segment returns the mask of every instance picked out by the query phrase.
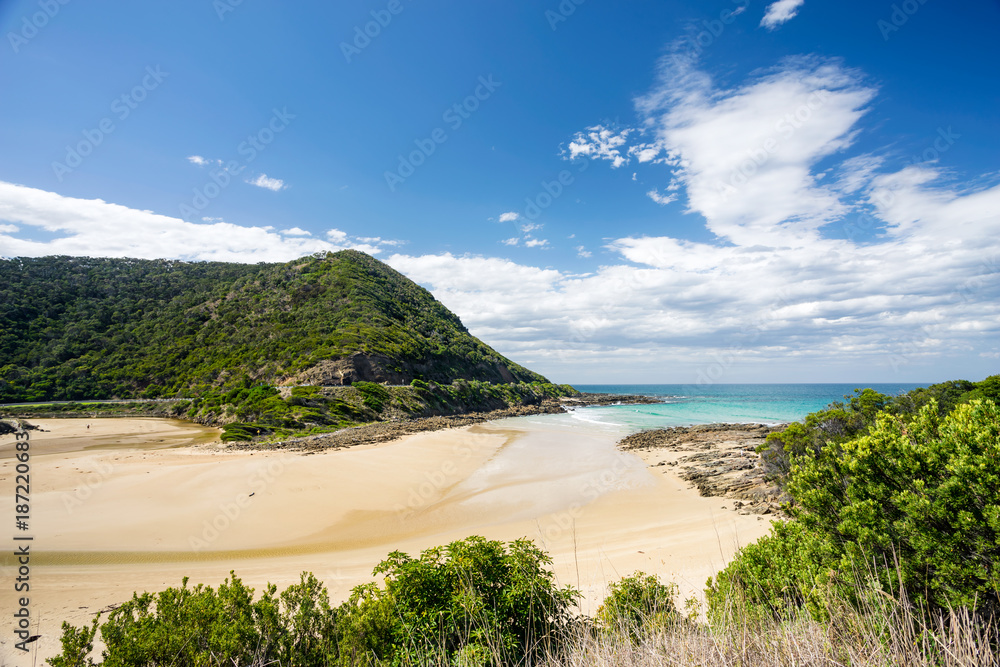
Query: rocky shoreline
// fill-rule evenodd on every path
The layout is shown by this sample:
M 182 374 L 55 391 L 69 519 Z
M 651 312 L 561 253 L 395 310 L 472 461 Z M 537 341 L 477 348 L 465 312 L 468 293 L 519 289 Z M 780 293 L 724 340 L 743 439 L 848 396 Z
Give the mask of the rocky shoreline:
M 541 414 L 555 414 L 581 407 L 626 404 L 655 404 L 663 401 L 648 396 L 608 394 L 581 394 L 577 396 L 543 400 L 537 404 L 515 406 L 487 412 L 472 412 L 461 414 L 369 423 L 329 433 L 287 438 L 281 440 L 239 441 L 227 443 L 228 449 L 243 450 L 272 450 L 315 451 L 386 442 L 414 433 L 464 427 L 479 423 L 513 417 Z
M 645 431 L 628 436 L 619 442 L 619 447 L 625 451 L 640 452 L 650 466 L 669 470 L 698 489 L 702 496 L 722 497 L 734 500 L 733 506 L 740 514 L 780 514 L 780 489 L 767 480 L 760 466 L 760 458 L 756 450 L 771 432 L 783 430 L 784 426 L 772 426 L 761 424 L 709 424 L 689 427 L 675 427 Z

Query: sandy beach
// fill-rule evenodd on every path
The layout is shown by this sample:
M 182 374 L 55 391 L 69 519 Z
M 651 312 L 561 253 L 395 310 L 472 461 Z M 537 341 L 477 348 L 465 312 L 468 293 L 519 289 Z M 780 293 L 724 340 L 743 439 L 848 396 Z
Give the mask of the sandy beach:
M 702 497 L 667 466 L 658 466 L 662 452 L 619 452 L 614 445 L 622 435 L 553 415 L 509 420 L 408 436 L 393 442 L 318 453 L 232 451 L 217 444 L 218 431 L 189 423 L 161 419 L 41 420 L 31 439 L 31 614 L 40 627 L 39 660 L 57 653 L 60 622 L 86 623 L 98 612 L 140 591 L 179 585 L 182 577 L 217 586 L 232 569 L 258 591 L 268 581 L 283 589 L 307 569 L 325 581 L 333 599 L 342 601 L 354 585 L 370 580 L 372 566 L 396 548 L 409 553 L 474 534 L 505 540 L 528 536 L 552 554 L 558 579 L 585 591 L 584 611 L 594 611 L 609 581 L 641 569 L 678 583 L 684 596 L 696 591 L 739 547 L 768 532 L 768 518 L 734 513 L 727 499 Z M 0 516 L 5 525 L 14 526 L 14 437 L 0 439 Z M 10 554 L 1 561 L 5 582 L 14 574 Z M 13 592 L 3 587 L 3 613 L 14 606 Z M 10 633 L 3 633 L 0 653 L 11 655 Z

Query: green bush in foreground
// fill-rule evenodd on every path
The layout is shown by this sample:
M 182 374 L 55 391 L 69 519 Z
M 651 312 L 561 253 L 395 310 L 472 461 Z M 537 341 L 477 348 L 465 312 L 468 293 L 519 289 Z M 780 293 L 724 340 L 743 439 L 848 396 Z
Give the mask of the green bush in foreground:
M 655 576 L 641 572 L 637 572 L 609 585 L 609 594 L 597 611 L 597 619 L 603 628 L 609 631 L 629 636 L 635 641 L 655 631 L 666 627 L 680 618 L 674 600 L 679 591 L 675 584 L 665 585 Z
M 741 601 L 760 614 L 787 610 L 789 602 L 807 607 L 821 617 L 824 599 L 832 597 L 860 602 L 867 593 L 853 586 L 858 579 L 867 580 L 869 589 L 907 598 L 930 612 L 960 607 L 996 611 L 1000 589 L 1000 411 L 994 401 L 977 399 L 957 406 L 948 416 L 941 418 L 934 399 L 909 422 L 887 413 L 878 414 L 866 435 L 794 460 L 788 486 L 794 520 L 775 526 L 768 537 L 746 548 L 709 585 L 710 614 L 723 617 L 734 600 Z
M 146 667 L 176 665 L 203 667 L 276 664 L 288 667 L 339 665 L 458 663 L 465 664 L 521 663 L 552 652 L 562 643 L 579 593 L 570 588 L 558 588 L 547 566 L 551 561 L 547 555 L 525 539 L 505 543 L 474 537 L 424 551 L 418 559 L 395 551 L 373 571 L 385 577 L 384 586 L 373 583 L 357 587 L 347 602 L 332 608 L 325 589 L 313 575 L 304 573 L 299 582 L 278 595 L 272 584 L 258 597 L 233 574 L 216 590 L 206 586 L 171 588 L 157 594 L 139 593 L 111 613 L 99 627 L 104 645 L 102 667 Z M 62 654 L 48 661 L 52 667 L 84 667 L 95 664 L 90 656 L 98 626 L 97 619 L 91 627 L 76 628 L 63 623 Z

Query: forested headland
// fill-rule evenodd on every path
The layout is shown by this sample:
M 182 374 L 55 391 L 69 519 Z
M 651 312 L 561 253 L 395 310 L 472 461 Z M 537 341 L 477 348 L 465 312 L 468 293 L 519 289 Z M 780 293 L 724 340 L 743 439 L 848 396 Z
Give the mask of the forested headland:
M 67 257 L 0 259 L 0 403 L 129 399 L 177 399 L 165 404 L 87 405 L 86 412 L 145 414 L 185 417 L 212 424 L 230 424 L 233 438 L 272 430 L 297 431 L 333 428 L 383 419 L 453 413 L 539 403 L 542 399 L 577 393 L 572 388 L 552 385 L 543 377 L 509 360 L 470 334 L 460 320 L 427 291 L 378 260 L 353 250 L 304 257 L 281 265 Z M 38 410 L 71 414 L 84 408 L 65 404 Z

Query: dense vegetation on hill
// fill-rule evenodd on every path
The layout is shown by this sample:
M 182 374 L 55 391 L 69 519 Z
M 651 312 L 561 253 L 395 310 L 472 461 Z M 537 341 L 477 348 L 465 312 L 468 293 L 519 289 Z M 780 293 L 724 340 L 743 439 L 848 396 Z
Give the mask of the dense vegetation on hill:
M 544 378 L 514 363 L 469 334 L 458 318 L 425 290 L 378 260 L 356 251 L 342 251 L 279 264 L 248 265 L 210 262 L 59 257 L 0 259 L 0 402 L 173 396 L 197 398 L 247 386 L 289 384 L 349 384 L 357 380 L 406 384 L 415 379 L 447 384 L 459 379 L 493 382 L 540 382 Z

